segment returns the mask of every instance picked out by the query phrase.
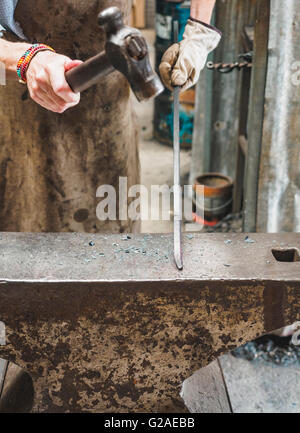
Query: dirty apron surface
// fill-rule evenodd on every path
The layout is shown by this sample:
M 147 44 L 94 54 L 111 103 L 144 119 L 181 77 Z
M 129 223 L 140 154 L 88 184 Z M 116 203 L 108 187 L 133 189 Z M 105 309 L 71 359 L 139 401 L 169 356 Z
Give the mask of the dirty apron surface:
M 22 102 L 25 87 L 15 82 L 8 82 L 7 86 L 0 87 L 0 231 L 57 231 L 116 232 L 131 231 L 133 227 L 130 221 L 100 221 L 96 215 L 96 208 L 101 199 L 96 197 L 97 188 L 104 184 L 114 185 L 118 194 L 119 176 L 128 177 L 128 187 L 139 183 L 139 166 L 136 125 L 128 83 L 120 73 L 114 72 L 95 86 L 82 93 L 80 104 L 62 114 L 53 113 L 44 109 L 28 98 Z M 114 5 L 120 7 L 128 20 L 131 2 L 127 1 L 35 0 L 19 0 L 15 13 L 15 18 L 21 25 L 28 39 L 48 44 L 58 52 L 73 58 L 86 59 L 104 50 L 105 34 L 97 25 L 97 13 L 106 7 Z M 5 33 L 5 38 L 14 41 L 18 41 L 12 34 Z

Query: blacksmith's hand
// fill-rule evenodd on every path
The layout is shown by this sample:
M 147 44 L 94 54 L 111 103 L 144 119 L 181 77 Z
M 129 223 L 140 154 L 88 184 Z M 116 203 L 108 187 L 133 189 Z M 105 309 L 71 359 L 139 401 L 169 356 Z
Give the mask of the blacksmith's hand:
M 31 61 L 26 74 L 27 84 L 31 98 L 40 105 L 45 108 L 54 112 L 61 113 L 70 108 L 78 104 L 80 100 L 80 93 L 75 94 L 69 86 L 65 78 L 65 72 L 81 64 L 82 62 L 78 60 L 72 60 L 65 56 L 49 51 L 42 51 L 37 53 Z

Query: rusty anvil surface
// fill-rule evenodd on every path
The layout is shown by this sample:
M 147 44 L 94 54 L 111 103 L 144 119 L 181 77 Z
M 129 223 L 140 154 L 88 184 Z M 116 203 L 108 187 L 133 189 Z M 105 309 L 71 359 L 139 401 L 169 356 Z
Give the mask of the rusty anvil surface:
M 173 235 L 121 235 L 0 233 L 0 320 L 6 325 L 6 346 L 0 346 L 0 357 L 10 360 L 26 370 L 32 377 L 35 392 L 33 412 L 178 412 L 186 410 L 179 395 L 181 382 L 198 369 L 205 366 L 220 355 L 262 334 L 300 320 L 300 262 L 277 262 L 271 250 L 300 250 L 300 234 L 252 234 L 246 243 L 244 234 L 196 234 L 183 236 L 185 266 L 183 271 L 179 272 L 173 262 Z

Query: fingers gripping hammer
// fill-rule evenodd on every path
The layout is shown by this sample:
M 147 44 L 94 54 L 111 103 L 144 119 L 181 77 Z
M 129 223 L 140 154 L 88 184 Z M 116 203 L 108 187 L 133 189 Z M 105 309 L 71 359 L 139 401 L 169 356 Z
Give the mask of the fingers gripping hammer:
M 164 90 L 164 88 L 158 76 L 153 70 L 150 63 L 147 43 L 139 30 L 124 25 L 122 13 L 117 7 L 110 7 L 101 12 L 98 17 L 99 26 L 105 30 L 107 38 L 104 51 L 71 70 L 66 73 L 66 79 L 72 90 L 77 93 L 85 90 L 98 82 L 98 80 L 116 70 L 122 73 L 127 79 L 138 101 L 142 101 L 158 95 Z

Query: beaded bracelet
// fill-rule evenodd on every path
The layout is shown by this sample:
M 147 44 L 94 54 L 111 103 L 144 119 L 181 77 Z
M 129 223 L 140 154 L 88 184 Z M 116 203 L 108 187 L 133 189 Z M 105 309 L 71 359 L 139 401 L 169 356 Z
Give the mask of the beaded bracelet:
M 17 74 L 19 78 L 19 82 L 25 85 L 27 81 L 26 77 L 26 73 L 30 63 L 33 58 L 38 52 L 43 51 L 49 50 L 50 51 L 55 52 L 55 50 L 49 46 L 42 44 L 34 44 L 29 48 L 19 60 L 17 66 Z

